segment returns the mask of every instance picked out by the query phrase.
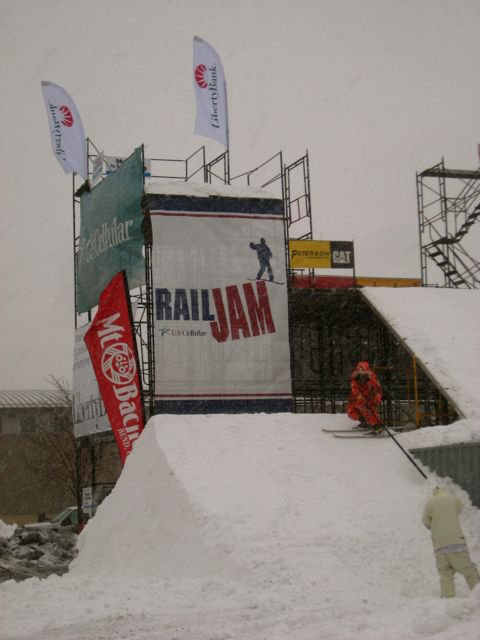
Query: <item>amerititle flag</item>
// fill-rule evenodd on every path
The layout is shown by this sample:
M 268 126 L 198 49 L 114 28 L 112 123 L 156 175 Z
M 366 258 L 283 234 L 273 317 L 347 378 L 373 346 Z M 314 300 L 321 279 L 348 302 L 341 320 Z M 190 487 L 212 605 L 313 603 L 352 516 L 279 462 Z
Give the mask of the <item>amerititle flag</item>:
M 79 113 L 72 99 L 66 91 L 60 86 L 48 81 L 42 81 L 42 90 L 47 112 L 53 153 L 66 173 L 74 172 L 84 178 L 88 179 L 88 165 L 85 133 Z

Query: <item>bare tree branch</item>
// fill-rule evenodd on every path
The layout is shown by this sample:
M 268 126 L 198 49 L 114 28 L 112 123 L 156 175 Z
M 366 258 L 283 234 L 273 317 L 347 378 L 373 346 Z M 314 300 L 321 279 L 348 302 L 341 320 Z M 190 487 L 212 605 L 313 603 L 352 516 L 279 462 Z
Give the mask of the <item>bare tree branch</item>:
M 50 375 L 47 381 L 59 393 L 60 404 L 47 414 L 39 409 L 36 416 L 36 429 L 26 441 L 22 456 L 24 464 L 42 478 L 49 481 L 52 485 L 60 486 L 68 491 L 79 507 L 81 507 L 82 489 L 87 483 L 90 471 L 89 461 L 78 446 L 74 433 L 72 408 L 73 402 L 73 396 L 67 382 Z

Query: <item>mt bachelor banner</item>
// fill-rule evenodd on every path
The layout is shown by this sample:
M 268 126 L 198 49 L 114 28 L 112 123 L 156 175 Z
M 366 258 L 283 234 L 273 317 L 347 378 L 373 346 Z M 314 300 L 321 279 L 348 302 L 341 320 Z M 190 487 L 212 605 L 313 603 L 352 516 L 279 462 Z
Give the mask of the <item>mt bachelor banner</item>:
M 98 311 L 84 339 L 88 349 L 106 411 L 119 448 L 122 464 L 131 451 L 134 443 L 144 428 L 144 409 L 136 343 L 132 328 L 132 322 L 127 281 L 124 272 L 120 272 L 111 281 L 101 294 Z

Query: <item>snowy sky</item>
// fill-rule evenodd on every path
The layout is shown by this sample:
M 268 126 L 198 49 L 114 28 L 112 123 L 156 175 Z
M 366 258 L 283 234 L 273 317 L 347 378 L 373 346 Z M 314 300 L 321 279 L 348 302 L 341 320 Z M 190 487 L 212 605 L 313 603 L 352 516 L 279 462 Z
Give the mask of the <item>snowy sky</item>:
M 478 81 L 480 8 L 476 0 L 245 0 L 241 3 L 222 0 L 68 0 L 0 0 L 1 120 L 0 261 L 3 295 L 0 314 L 2 363 L 0 378 L 1 388 L 45 387 L 47 375 L 71 378 L 73 342 L 73 290 L 71 182 L 52 155 L 40 81 L 45 79 L 62 85 L 75 100 L 88 136 L 109 155 L 125 155 L 144 142 L 147 156 L 184 158 L 204 143 L 210 158 L 223 150 L 218 144 L 193 134 L 195 110 L 191 76 L 193 35 L 198 35 L 212 44 L 221 55 L 228 82 L 232 174 L 241 173 L 281 150 L 289 163 L 309 149 L 315 239 L 355 240 L 357 275 L 419 277 L 419 265 L 415 173 L 444 159 L 449 167 L 472 169 L 478 167 L 477 144 L 480 140 L 478 120 L 480 91 Z

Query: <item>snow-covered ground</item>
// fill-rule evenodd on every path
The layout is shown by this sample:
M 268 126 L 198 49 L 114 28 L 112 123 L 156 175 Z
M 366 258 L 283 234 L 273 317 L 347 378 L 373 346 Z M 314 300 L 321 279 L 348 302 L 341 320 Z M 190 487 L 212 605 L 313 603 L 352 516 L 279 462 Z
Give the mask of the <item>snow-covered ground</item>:
M 0 584 L 2 607 L 1 638 L 57 639 L 216 640 L 224 639 L 267 640 L 405 640 L 428 637 L 449 640 L 480 637 L 480 589 L 471 594 L 459 579 L 457 599 L 441 601 L 429 535 L 420 522 L 423 505 L 437 479 L 423 477 L 389 438 L 355 440 L 337 439 L 321 427 L 348 427 L 350 422 L 345 416 L 275 414 L 228 416 L 162 416 L 151 420 L 126 465 L 118 484 L 80 536 L 80 552 L 68 575 Z M 466 503 L 463 523 L 473 558 L 480 564 L 480 511 L 470 505 L 465 492 L 453 487 Z
M 426 481 L 390 438 L 338 439 L 322 428 L 348 428 L 352 422 L 344 415 L 255 414 L 251 415 L 158 416 L 149 422 L 111 495 L 106 499 L 79 538 L 79 553 L 67 575 L 0 584 L 1 640 L 127 640 L 407 640 L 430 638 L 437 640 L 480 639 L 480 587 L 470 594 L 461 577 L 457 578 L 457 598 L 440 600 L 439 587 L 429 535 L 420 520 L 424 503 L 437 483 L 449 486 L 465 503 L 462 522 L 473 560 L 480 566 L 480 511 L 472 506 L 464 490 L 429 473 Z M 472 327 L 478 315 L 478 293 L 418 290 L 381 290 L 365 293 L 391 321 L 424 363 L 450 390 L 467 417 L 456 424 L 401 434 L 398 441 L 409 446 L 478 439 L 479 402 L 471 377 L 478 379 L 478 334 Z
M 14 534 L 14 533 L 16 529 L 16 525 L 9 525 L 0 520 L 0 538 L 4 538 L 7 539 Z

